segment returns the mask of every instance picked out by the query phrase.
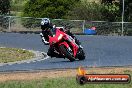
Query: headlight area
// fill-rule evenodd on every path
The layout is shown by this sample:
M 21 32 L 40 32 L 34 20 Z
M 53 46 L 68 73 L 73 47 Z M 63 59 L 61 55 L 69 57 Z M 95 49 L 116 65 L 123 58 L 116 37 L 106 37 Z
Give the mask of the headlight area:
M 61 33 L 58 38 L 58 40 L 61 40 L 63 36 Z

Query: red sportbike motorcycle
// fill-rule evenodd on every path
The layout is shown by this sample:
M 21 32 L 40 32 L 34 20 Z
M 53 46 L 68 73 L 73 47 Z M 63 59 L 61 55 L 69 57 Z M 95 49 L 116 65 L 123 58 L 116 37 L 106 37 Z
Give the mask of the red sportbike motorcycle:
M 57 53 L 59 53 L 59 54 L 64 56 L 64 58 L 68 58 L 71 62 L 75 61 L 75 59 L 84 60 L 85 58 L 85 54 L 82 48 L 78 48 L 80 47 L 76 44 L 74 39 L 63 31 L 62 31 L 58 28 L 57 27 L 55 33 L 53 33 L 53 36 L 49 36 L 49 41 L 50 47 L 54 47 L 54 51 Z

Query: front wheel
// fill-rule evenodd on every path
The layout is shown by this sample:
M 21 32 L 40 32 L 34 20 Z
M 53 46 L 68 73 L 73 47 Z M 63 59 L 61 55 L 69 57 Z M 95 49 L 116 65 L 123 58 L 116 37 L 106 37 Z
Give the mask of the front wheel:
M 76 60 L 75 59 L 72 53 L 73 52 L 71 52 L 63 45 L 61 45 L 60 48 L 62 52 L 65 56 L 67 58 L 72 62 Z
M 77 54 L 77 58 L 80 60 L 84 60 L 85 58 L 85 54 L 83 50 L 84 49 L 79 49 L 78 53 Z

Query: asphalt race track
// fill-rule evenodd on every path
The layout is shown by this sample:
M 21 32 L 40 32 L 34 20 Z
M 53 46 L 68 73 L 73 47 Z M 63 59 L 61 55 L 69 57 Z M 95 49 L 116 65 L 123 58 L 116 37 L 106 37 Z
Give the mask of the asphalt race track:
M 51 69 L 70 68 L 76 68 L 80 66 L 92 67 L 94 66 L 98 67 L 103 66 L 125 66 L 132 65 L 132 37 L 130 36 L 95 36 L 81 35 L 77 35 L 77 37 L 82 43 L 82 45 L 86 54 L 86 59 L 82 61 L 69 62 L 69 60 L 68 59 L 58 58 L 49 58 L 45 60 L 28 63 L 17 64 L 0 66 L 0 72 L 7 71 L 21 71 L 34 70 Z M 38 51 L 42 51 L 47 52 L 48 46 L 42 44 L 39 34 L 28 34 L 10 33 L 0 33 L 0 47 L 8 47 L 21 48 Z

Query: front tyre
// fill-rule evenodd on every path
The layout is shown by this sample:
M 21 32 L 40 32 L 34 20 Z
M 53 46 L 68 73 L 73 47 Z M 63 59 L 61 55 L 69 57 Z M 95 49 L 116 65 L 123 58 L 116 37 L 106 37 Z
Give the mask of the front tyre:
M 78 53 L 77 54 L 77 58 L 80 60 L 84 60 L 85 58 L 85 54 L 83 50 L 84 49 L 79 49 Z
M 67 59 L 68 58 L 71 62 L 75 61 L 75 59 L 72 53 L 63 45 L 62 46 L 61 44 L 60 49 Z

